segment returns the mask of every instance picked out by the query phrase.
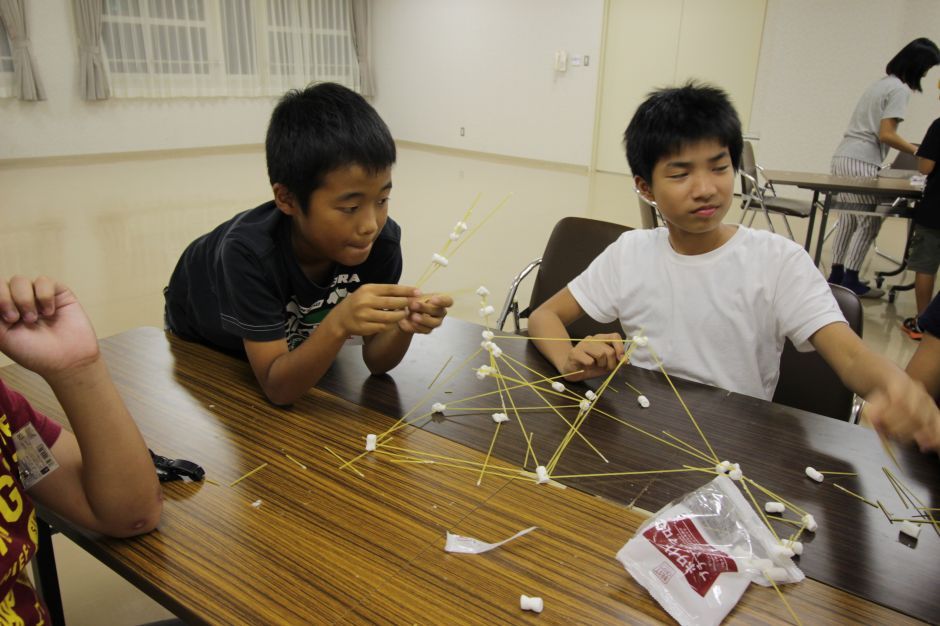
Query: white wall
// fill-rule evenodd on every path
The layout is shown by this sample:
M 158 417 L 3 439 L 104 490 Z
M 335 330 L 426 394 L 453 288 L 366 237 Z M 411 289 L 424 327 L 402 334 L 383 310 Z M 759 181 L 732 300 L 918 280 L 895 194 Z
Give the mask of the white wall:
M 47 94 L 47 101 L 26 103 L 15 99 L 0 99 L 0 159 L 88 154 L 250 144 L 262 142 L 273 102 L 270 98 L 183 100 L 112 99 L 99 102 L 86 102 L 80 98 L 78 87 L 77 41 L 70 2 L 63 0 L 25 2 L 34 58 Z
M 597 73 L 603 13 L 603 0 L 383 0 L 376 2 L 373 32 L 377 86 L 376 107 L 386 120 L 397 138 L 422 143 L 588 166 L 591 153 Z M 571 55 L 590 55 L 589 67 L 571 67 L 564 74 L 553 71 L 554 52 L 566 48 Z M 458 133 L 461 126 L 467 130 L 463 138 Z
M 758 160 L 765 168 L 828 171 L 830 158 L 840 140 L 859 96 L 874 81 L 884 75 L 885 64 L 910 40 L 924 35 L 940 43 L 940 3 L 935 0 L 904 0 L 889 2 L 881 0 L 769 0 L 750 127 L 761 138 L 756 147 Z M 940 68 L 934 68 L 922 82 L 924 93 L 913 93 L 906 119 L 898 130 L 907 140 L 919 142 L 931 121 L 940 115 L 937 85 Z

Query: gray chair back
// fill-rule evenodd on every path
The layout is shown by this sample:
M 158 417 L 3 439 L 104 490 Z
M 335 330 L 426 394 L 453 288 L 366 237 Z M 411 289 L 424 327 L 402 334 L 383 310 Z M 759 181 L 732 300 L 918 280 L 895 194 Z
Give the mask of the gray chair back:
M 841 381 L 836 374 L 816 351 L 802 353 L 797 351 L 793 344 L 788 339 L 781 357 L 779 381 L 773 398 L 774 402 L 841 420 L 849 421 L 851 417 L 854 395 Z M 829 284 L 832 292 L 852 330 L 861 338 L 863 331 L 863 311 L 858 296 L 850 290 L 839 285 Z

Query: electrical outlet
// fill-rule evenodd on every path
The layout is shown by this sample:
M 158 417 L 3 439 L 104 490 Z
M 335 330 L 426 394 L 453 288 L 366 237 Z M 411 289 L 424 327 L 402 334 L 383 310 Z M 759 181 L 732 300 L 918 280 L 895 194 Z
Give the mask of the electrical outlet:
M 461 137 L 465 136 L 465 129 L 462 125 L 459 129 L 459 134 Z

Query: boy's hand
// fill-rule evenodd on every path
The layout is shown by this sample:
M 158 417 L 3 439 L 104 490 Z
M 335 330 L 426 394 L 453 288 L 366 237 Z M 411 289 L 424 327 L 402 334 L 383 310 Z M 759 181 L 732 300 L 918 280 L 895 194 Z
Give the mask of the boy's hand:
M 617 365 L 624 355 L 623 339 L 616 333 L 594 335 L 587 337 L 570 350 L 560 371 L 568 381 L 574 382 L 609 374 Z
M 0 350 L 17 363 L 45 377 L 94 361 L 99 355 L 98 343 L 93 329 L 85 313 L 72 292 L 66 286 L 42 276 L 33 281 L 21 276 L 16 276 L 8 280 L 0 278 Z
M 441 325 L 449 307 L 453 305 L 453 300 L 450 296 L 438 294 L 411 300 L 407 317 L 398 322 L 399 329 L 407 333 L 414 333 L 427 334 Z
M 348 336 L 371 336 L 384 330 L 390 325 L 402 321 L 409 313 L 408 307 L 412 299 L 420 295 L 419 291 L 413 287 L 399 285 L 377 284 L 366 284 L 359 288 L 334 308 L 327 319 L 332 318 L 334 323 L 338 324 L 342 332 Z
M 921 384 L 905 376 L 898 376 L 893 379 L 889 385 L 870 394 L 864 410 L 864 415 L 879 432 L 903 441 L 914 439 L 922 451 L 935 450 L 940 449 L 940 414 L 934 401 L 926 392 Z

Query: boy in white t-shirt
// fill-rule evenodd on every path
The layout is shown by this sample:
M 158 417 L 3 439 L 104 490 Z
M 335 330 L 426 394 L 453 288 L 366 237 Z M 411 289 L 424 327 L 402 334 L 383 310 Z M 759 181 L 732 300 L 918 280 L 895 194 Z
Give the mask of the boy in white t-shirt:
M 565 327 L 586 313 L 599 322 L 620 321 L 628 337 L 642 331 L 670 374 L 771 400 L 779 377 L 780 356 L 787 336 L 801 350 L 817 349 L 848 387 L 867 400 L 866 415 L 877 428 L 899 439 L 916 439 L 923 449 L 940 447 L 940 412 L 922 388 L 891 362 L 869 350 L 845 322 L 826 282 L 800 246 L 778 235 L 722 223 L 733 199 L 734 180 L 742 149 L 741 123 L 725 92 L 717 88 L 690 83 L 682 87 L 655 91 L 637 110 L 624 135 L 628 160 L 639 192 L 658 207 L 667 227 L 627 232 L 601 254 L 586 271 L 532 313 L 528 328 L 533 337 L 568 337 Z M 619 335 L 599 335 L 610 342 L 582 341 L 573 347 L 562 342 L 533 340 L 536 346 L 569 381 L 581 380 L 609 373 L 625 353 Z M 631 358 L 634 364 L 648 368 L 656 367 L 647 350 L 637 350 Z

